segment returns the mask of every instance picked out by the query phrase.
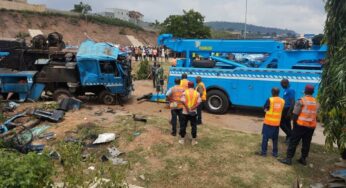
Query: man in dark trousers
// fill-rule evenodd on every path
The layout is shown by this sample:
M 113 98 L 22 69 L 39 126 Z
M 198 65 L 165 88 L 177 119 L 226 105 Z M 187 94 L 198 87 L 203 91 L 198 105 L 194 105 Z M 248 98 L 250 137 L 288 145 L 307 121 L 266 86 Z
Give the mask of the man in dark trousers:
M 158 67 L 157 68 L 157 64 L 155 60 L 151 68 L 151 74 L 153 81 L 153 87 L 156 88 L 156 71 Z
M 267 147 L 269 139 L 272 139 L 273 145 L 273 147 L 272 156 L 277 157 L 278 157 L 278 141 L 279 129 L 281 118 L 281 117 L 285 102 L 283 99 L 278 96 L 279 94 L 279 88 L 272 88 L 272 97 L 269 98 L 266 102 L 264 106 L 264 109 L 266 113 L 265 116 L 263 124 L 262 133 L 262 139 L 261 152 L 256 152 L 255 154 L 262 156 L 266 156 L 267 154 Z
M 184 106 L 183 109 L 183 122 L 181 126 L 180 127 L 180 131 L 179 133 L 181 137 L 179 141 L 180 144 L 184 144 L 184 139 L 186 134 L 186 130 L 188 122 L 190 122 L 191 126 L 192 144 L 192 145 L 196 145 L 198 142 L 196 141 L 197 135 L 197 108 L 198 106 L 201 102 L 200 94 L 194 89 L 194 83 L 192 82 L 188 82 L 188 89 L 184 91 L 183 96 L 182 94 L 181 101 L 182 101 Z
M 166 96 L 169 102 L 170 102 L 171 116 L 172 116 L 171 119 L 172 130 L 171 134 L 172 136 L 176 136 L 177 128 L 177 117 L 179 120 L 179 124 L 181 127 L 183 118 L 182 117 L 182 113 L 183 105 L 181 101 L 181 98 L 185 90 L 180 86 L 180 80 L 181 79 L 177 78 L 175 80 L 175 86 L 174 86 L 167 91 Z
M 202 102 L 201 103 L 198 107 L 197 110 L 197 125 L 203 124 L 202 123 L 202 112 L 203 106 L 205 103 L 207 95 L 206 90 L 206 88 L 203 82 L 202 83 L 202 78 L 199 76 L 197 76 L 196 79 L 197 86 L 196 87 L 196 91 L 198 91 L 201 97 Z
M 306 85 L 304 93 L 306 95 L 296 102 L 293 112 L 293 122 L 294 124 L 291 139 L 288 146 L 287 153 L 287 158 L 278 160 L 281 162 L 288 165 L 292 165 L 292 158 L 294 157 L 297 145 L 299 144 L 300 140 L 302 140 L 301 158 L 297 161 L 303 165 L 307 165 L 306 159 L 308 156 L 311 142 L 313 134 L 317 124 L 317 118 L 318 104 L 316 100 L 312 95 L 314 92 L 314 87 L 311 85 Z
M 290 88 L 288 79 L 282 79 L 281 84 L 281 85 L 284 90 L 283 94 L 283 98 L 285 101 L 285 105 L 283 110 L 282 115 L 280 126 L 280 127 L 282 130 L 286 135 L 286 142 L 288 145 L 291 135 L 292 129 L 291 125 L 291 121 L 292 113 L 295 101 L 295 90 L 291 88 Z

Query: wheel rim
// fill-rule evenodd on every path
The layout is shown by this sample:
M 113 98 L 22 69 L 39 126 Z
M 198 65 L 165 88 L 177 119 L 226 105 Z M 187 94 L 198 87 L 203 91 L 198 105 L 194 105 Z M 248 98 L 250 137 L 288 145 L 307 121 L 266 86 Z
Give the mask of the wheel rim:
M 222 101 L 221 97 L 216 95 L 213 95 L 209 97 L 208 100 L 208 106 L 209 106 L 211 110 L 217 110 L 221 109 L 223 104 Z
M 104 104 L 112 104 L 114 101 L 114 97 L 111 95 L 105 95 L 103 99 Z

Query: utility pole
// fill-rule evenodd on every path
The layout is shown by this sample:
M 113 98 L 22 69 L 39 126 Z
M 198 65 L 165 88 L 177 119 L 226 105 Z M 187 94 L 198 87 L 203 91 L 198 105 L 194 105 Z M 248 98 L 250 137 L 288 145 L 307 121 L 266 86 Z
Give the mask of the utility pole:
M 247 0 L 246 1 L 245 14 L 244 30 L 244 39 L 246 39 L 247 27 Z

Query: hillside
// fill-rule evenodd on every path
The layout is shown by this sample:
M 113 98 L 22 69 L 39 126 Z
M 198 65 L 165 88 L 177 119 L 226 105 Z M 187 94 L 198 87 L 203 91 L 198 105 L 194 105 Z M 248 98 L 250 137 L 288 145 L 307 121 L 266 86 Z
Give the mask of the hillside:
M 217 21 L 213 22 L 207 22 L 204 24 L 215 30 L 225 30 L 240 31 L 244 30 L 244 23 L 230 22 L 222 22 Z M 251 33 L 258 33 L 265 34 L 269 33 L 270 34 L 274 33 L 279 34 L 286 34 L 288 33 L 295 34 L 296 32 L 292 30 L 275 28 L 269 27 L 258 26 L 250 24 L 247 24 L 247 31 Z
M 145 45 L 156 45 L 157 33 L 150 31 L 146 31 L 140 28 L 122 23 L 124 26 L 115 26 L 115 24 L 108 24 L 107 22 L 101 23 L 96 18 L 87 21 L 79 17 L 46 13 L 42 14 L 29 12 L 17 12 L 0 10 L 0 38 L 13 38 L 17 36 L 25 36 L 26 40 L 31 40 L 28 36 L 28 29 L 39 29 L 46 35 L 55 31 L 63 34 L 65 43 L 72 45 L 77 45 L 89 36 L 91 38 L 97 41 L 103 41 L 115 43 L 128 46 L 132 45 L 126 35 L 132 35 L 142 43 Z

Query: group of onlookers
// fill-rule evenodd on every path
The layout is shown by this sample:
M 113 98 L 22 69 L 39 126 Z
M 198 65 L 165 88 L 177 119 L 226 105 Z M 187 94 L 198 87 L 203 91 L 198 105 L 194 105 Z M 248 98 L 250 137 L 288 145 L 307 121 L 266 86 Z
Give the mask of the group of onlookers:
M 131 54 L 135 59 L 135 61 L 139 61 L 146 60 L 153 61 L 162 60 L 160 61 L 167 60 L 171 56 L 171 52 L 169 49 L 162 47 L 141 46 L 136 47 L 132 46 L 133 47 L 128 47 L 128 48 L 131 53 Z

